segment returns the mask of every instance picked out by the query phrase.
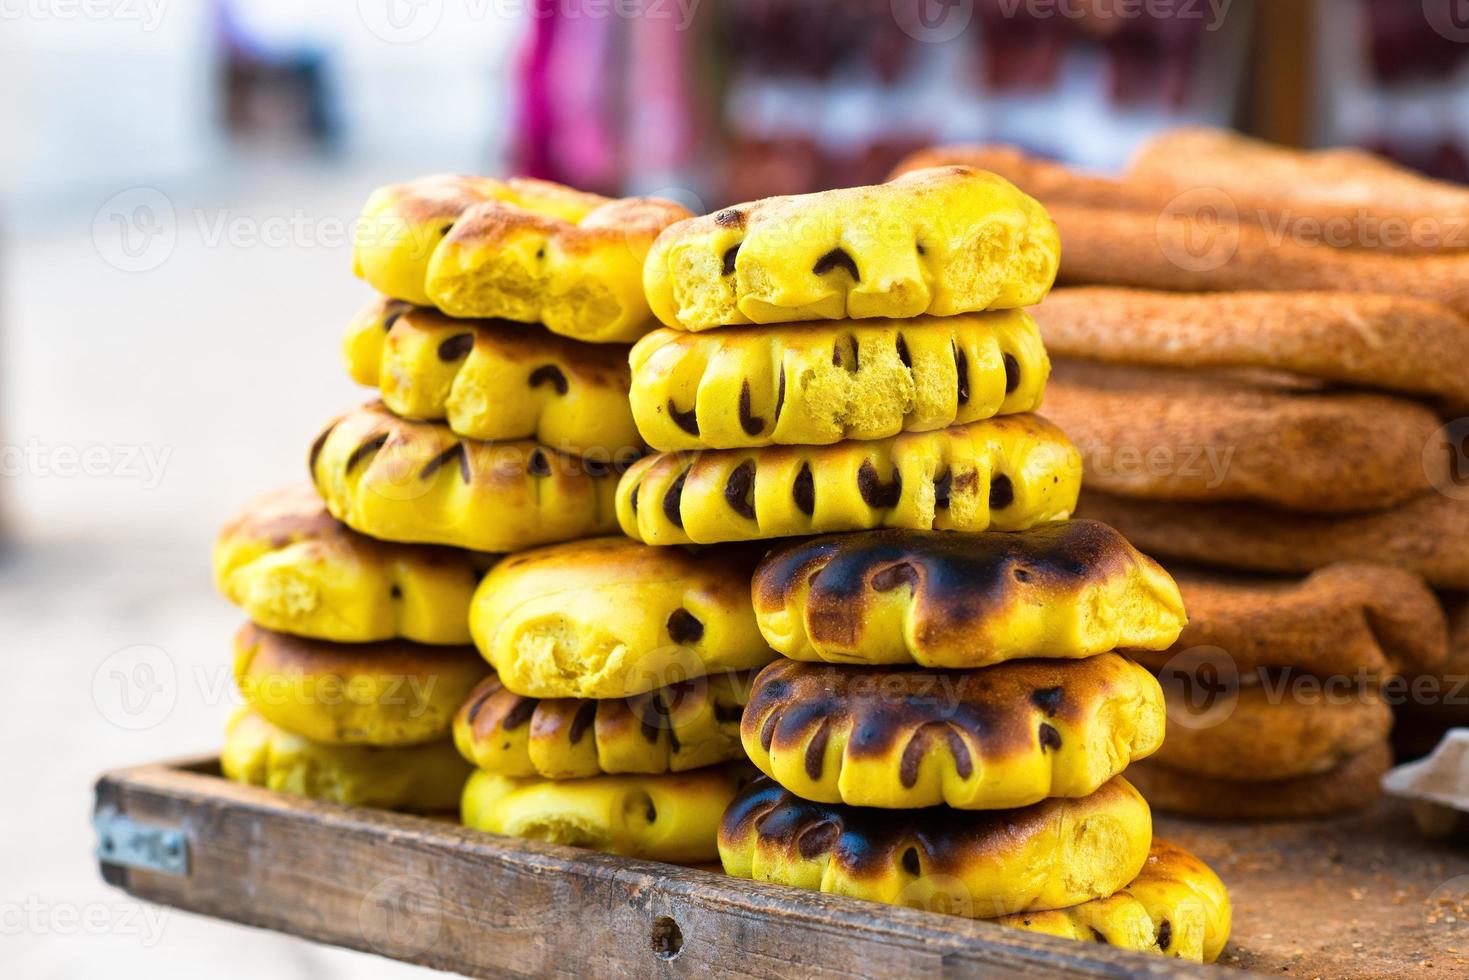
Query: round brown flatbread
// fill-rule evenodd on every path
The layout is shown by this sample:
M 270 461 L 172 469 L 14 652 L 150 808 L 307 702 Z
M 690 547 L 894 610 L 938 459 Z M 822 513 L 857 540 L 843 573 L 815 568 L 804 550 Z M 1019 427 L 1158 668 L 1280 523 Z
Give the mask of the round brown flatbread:
M 1394 565 L 1417 573 L 1439 588 L 1469 590 L 1469 519 L 1469 502 L 1436 492 L 1426 493 L 1394 509 L 1349 515 L 1306 515 L 1241 504 L 1207 504 L 1137 500 L 1093 490 L 1082 493 L 1077 516 L 1101 520 L 1122 532 L 1130 541 L 1149 554 L 1219 566 L 1262 571 L 1303 573 L 1343 560 L 1366 560 Z
M 1469 374 L 1461 368 L 1469 359 L 1469 322 L 1446 306 L 1405 296 L 1334 292 L 1253 292 L 1186 294 L 1111 287 L 1073 287 L 1054 290 L 1033 312 L 1051 354 L 1104 362 L 1193 369 L 1262 368 L 1346 385 L 1426 396 L 1455 407 L 1469 406 Z
M 1301 579 L 1209 570 L 1172 563 L 1171 572 L 1179 585 L 1190 619 L 1176 643 L 1168 651 L 1129 651 L 1130 656 L 1156 671 L 1180 654 L 1205 648 L 1221 651 L 1238 673 L 1252 673 L 1261 668 L 1291 667 L 1321 676 L 1368 676 L 1413 675 L 1443 665 L 1449 647 L 1444 617 L 1437 598 L 1418 575 L 1395 567 L 1364 562 L 1340 562 L 1313 572 Z
M 1324 773 L 1280 781 L 1242 781 L 1214 779 L 1170 769 L 1151 759 L 1129 767 L 1128 777 L 1156 810 L 1217 820 L 1284 819 L 1329 816 L 1362 809 L 1380 797 L 1380 778 L 1391 765 L 1392 752 L 1385 742 Z
M 1438 417 L 1424 405 L 1389 395 L 1359 392 L 1303 392 L 1223 375 L 1056 359 L 1045 399 L 1045 413 L 1069 435 L 1083 455 L 1085 486 L 1132 497 L 1209 502 L 1248 501 L 1292 510 L 1332 513 L 1378 509 L 1401 504 L 1447 479 L 1448 454 L 1431 456 L 1432 470 L 1424 465 L 1424 449 L 1441 425 Z

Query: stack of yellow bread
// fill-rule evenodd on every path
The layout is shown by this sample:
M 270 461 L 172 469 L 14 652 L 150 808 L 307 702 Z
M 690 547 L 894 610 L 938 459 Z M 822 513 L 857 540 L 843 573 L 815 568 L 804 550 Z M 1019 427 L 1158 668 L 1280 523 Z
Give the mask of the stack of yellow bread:
M 434 177 L 382 189 L 367 203 L 355 257 L 357 272 L 383 295 L 354 319 L 345 336 L 345 359 L 353 379 L 380 391 L 381 398 L 332 420 L 308 450 L 310 485 L 286 488 L 252 501 L 219 535 L 214 562 L 217 585 L 253 620 L 237 636 L 235 672 L 244 703 L 229 724 L 221 765 L 231 779 L 337 801 L 421 811 L 454 810 L 471 770 L 451 739 L 454 715 L 492 672 L 470 643 L 469 612 L 475 588 L 501 552 L 615 531 L 613 494 L 619 469 L 644 451 L 627 407 L 627 342 L 646 332 L 652 319 L 640 285 L 642 255 L 662 228 L 689 213 L 674 203 L 650 199 L 610 200 L 537 181 Z
M 1458 697 L 1443 673 L 1449 640 L 1434 586 L 1453 607 L 1469 585 L 1469 511 L 1459 471 L 1462 434 L 1451 423 L 1469 402 L 1462 365 L 1469 356 L 1469 191 L 1415 175 L 1356 150 L 1303 153 L 1216 131 L 1182 129 L 1146 143 L 1122 180 L 1092 178 L 1005 148 L 957 147 L 919 152 L 898 170 L 970 163 L 997 168 L 1046 202 L 1058 220 L 1064 245 L 1060 288 L 1035 311 L 1048 347 L 1057 359 L 1046 411 L 1082 448 L 1087 478 L 1078 513 L 1109 522 L 1167 562 L 1181 586 L 1192 621 L 1173 649 L 1143 659 L 1160 672 L 1171 697 L 1169 739 L 1136 777 L 1157 807 L 1212 817 L 1265 818 L 1319 815 L 1362 807 L 1374 800 L 1391 757 L 1392 705 L 1413 714 Z
M 753 202 L 673 225 L 658 237 L 644 269 L 648 300 L 664 325 L 632 348 L 632 408 L 641 435 L 658 452 L 628 467 L 617 489 L 618 518 L 628 536 L 665 550 L 793 537 L 760 560 L 751 586 L 758 629 L 782 658 L 758 674 L 740 725 L 744 749 L 765 776 L 742 788 L 719 828 L 720 860 L 730 874 L 1000 921 L 1009 925 L 1195 960 L 1214 960 L 1228 935 L 1229 901 L 1215 874 L 1185 851 L 1153 838 L 1149 807 L 1120 773 L 1159 746 L 1165 729 L 1162 691 L 1150 673 L 1114 650 L 1168 648 L 1184 625 L 1183 603 L 1171 578 L 1107 525 L 1068 521 L 1079 488 L 1080 454 L 1056 428 L 1036 414 L 1050 366 L 1027 307 L 1046 295 L 1057 269 L 1057 232 L 1043 208 L 1002 179 L 964 166 L 917 171 L 885 185 Z

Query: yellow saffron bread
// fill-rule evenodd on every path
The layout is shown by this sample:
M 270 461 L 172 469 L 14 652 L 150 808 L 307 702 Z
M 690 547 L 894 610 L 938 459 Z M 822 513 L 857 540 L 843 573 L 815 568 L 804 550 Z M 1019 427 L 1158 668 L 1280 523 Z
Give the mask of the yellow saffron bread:
M 262 717 L 287 731 L 318 743 L 383 746 L 411 745 L 449 738 L 453 716 L 488 670 L 470 646 L 428 646 L 398 639 L 360 644 L 340 644 L 291 636 L 247 624 L 237 632 L 234 643 L 234 678 L 243 697 Z
M 540 180 L 437 175 L 380 188 L 371 195 L 361 216 L 354 249 L 354 272 L 387 297 L 438 308 L 455 317 L 492 317 L 543 324 L 554 333 L 592 342 L 631 342 L 653 326 L 642 284 L 643 262 L 656 236 L 670 224 L 689 217 L 691 212 L 674 202 L 653 198 L 609 199 Z
M 359 384 L 379 389 L 386 408 L 405 418 L 445 421 L 456 435 L 479 440 L 531 439 L 564 452 L 606 460 L 636 457 L 643 449 L 628 403 L 629 375 L 627 346 L 587 344 L 551 334 L 538 326 L 500 320 L 454 320 L 432 309 L 380 298 L 367 305 L 350 323 L 343 340 L 343 353 L 350 376 Z
M 1113 652 L 1079 660 L 1022 660 L 969 671 L 938 671 L 802 663 L 781 659 L 765 668 L 756 680 L 740 730 L 745 753 L 760 770 L 803 799 L 856 806 L 911 809 L 943 805 L 963 809 L 1002 809 L 1028 806 L 1051 797 L 1086 797 L 1138 759 L 1153 753 L 1163 741 L 1165 718 L 1163 691 L 1148 670 Z
M 427 813 L 453 812 L 472 768 L 460 757 L 449 739 L 412 746 L 386 748 L 360 745 L 335 745 L 313 742 L 273 725 L 252 708 L 239 708 L 229 721 L 219 763 L 226 779 L 336 803 Z
M 474 642 L 509 690 L 531 698 L 618 698 L 637 695 L 703 675 L 761 667 L 777 657 L 761 636 L 751 603 L 749 581 L 760 551 L 756 548 L 728 547 L 695 552 L 679 548 L 654 548 L 620 537 L 607 537 L 524 551 L 507 558 L 482 582 L 471 604 L 470 624 Z
M 1068 517 L 1077 502 L 1082 468 L 1080 454 L 1059 429 L 1039 416 L 1027 414 L 1000 417 L 930 432 L 906 433 L 883 440 L 844 442 L 829 446 L 775 447 L 650 455 L 629 466 L 617 490 L 617 514 L 624 534 L 652 545 L 701 544 L 892 527 L 970 531 L 1017 530 Z
M 496 556 L 435 546 L 386 543 L 357 533 L 332 517 L 310 484 L 296 484 L 266 493 L 252 500 L 223 526 L 214 545 L 213 570 L 217 590 L 264 628 L 316 639 L 354 644 L 400 637 L 427 644 L 469 644 L 468 609 L 473 590 Z
M 1082 799 L 1055 798 L 1015 810 L 975 811 L 936 807 L 914 811 L 866 808 L 806 801 L 768 779 L 758 779 L 743 790 L 725 814 L 719 830 L 719 851 L 724 870 L 731 875 L 893 904 L 981 918 L 1068 907 L 1114 894 L 1138 876 L 1145 864 L 1152 836 L 1151 813 L 1142 796 L 1121 776 Z
M 667 326 L 694 331 L 729 325 L 846 318 L 939 316 L 1033 305 L 1046 295 L 1058 271 L 1060 244 L 1055 225 L 1040 204 L 997 175 L 962 165 L 910 172 L 886 184 L 759 200 L 674 224 L 661 233 L 648 254 L 643 281 L 654 314 Z
M 1215 963 L 1230 936 L 1232 910 L 1227 891 L 1215 872 L 1193 854 L 1170 842 L 1155 839 L 1143 869 L 1128 886 L 1108 897 L 1061 909 L 1008 915 L 994 920 L 998 924 L 1085 942 L 1098 942 L 1114 947 L 1194 962 Z
M 734 764 L 659 775 L 602 775 L 583 779 L 551 780 L 535 777 L 519 777 L 476 771 L 464 786 L 461 808 L 462 822 L 468 827 L 489 832 L 602 851 L 625 856 L 680 863 L 708 862 L 718 858 L 716 838 L 721 817 L 748 775 L 748 766 Z
M 648 334 L 632 348 L 631 407 L 643 439 L 659 450 L 744 448 L 771 445 L 825 445 L 847 439 L 866 440 L 889 437 L 904 431 L 926 431 L 1039 408 L 1050 366 L 1035 322 L 1022 310 L 941 317 L 922 316 L 909 320 L 868 319 L 810 326 L 736 328 L 693 334 L 664 328 Z
M 931 668 L 974 668 L 1027 657 L 1081 658 L 1120 648 L 1163 650 L 1176 641 L 1187 619 L 1179 588 L 1168 573 L 1109 526 L 1095 521 L 1057 521 L 1018 532 L 958 533 L 897 529 L 821 537 L 776 546 L 757 566 L 751 592 L 761 633 L 774 649 L 790 659 L 847 664 L 914 664 Z
M 463 439 L 443 424 L 401 419 L 376 402 L 339 416 L 320 433 L 311 447 L 308 463 L 314 483 L 331 514 L 355 530 L 381 540 L 448 545 L 479 551 L 502 552 L 615 530 L 616 469 L 608 463 L 567 455 L 529 440 L 497 442 Z
M 528 698 L 511 692 L 494 675 L 484 679 L 465 702 L 454 718 L 454 739 L 462 755 L 482 770 L 508 776 L 571 779 L 607 774 L 680 772 L 743 757 L 739 732 L 742 711 L 752 678 L 748 673 L 724 673 L 688 680 L 629 698 Z

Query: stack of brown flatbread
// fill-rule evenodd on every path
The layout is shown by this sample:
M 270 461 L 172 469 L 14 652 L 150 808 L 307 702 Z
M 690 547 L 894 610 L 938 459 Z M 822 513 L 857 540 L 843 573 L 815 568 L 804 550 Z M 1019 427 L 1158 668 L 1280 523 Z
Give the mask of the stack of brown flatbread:
M 1062 233 L 1061 288 L 1034 311 L 1055 365 L 1043 408 L 1083 452 L 1085 479 L 1079 514 L 1109 523 L 1168 567 L 1182 588 L 1191 623 L 1172 651 L 1138 657 L 1158 673 L 1170 701 L 1166 747 L 1129 773 L 1157 808 L 1227 818 L 1317 815 L 1357 808 L 1373 800 L 1389 763 L 1393 713 L 1450 722 L 1469 717 L 1469 573 L 1469 464 L 1463 457 L 1469 412 L 1469 190 L 1417 176 L 1354 150 L 1302 153 L 1211 130 L 1181 130 L 1147 144 L 1120 180 L 1086 176 L 1008 148 L 961 147 L 926 150 L 899 168 L 964 163 L 1000 172 L 1044 202 Z

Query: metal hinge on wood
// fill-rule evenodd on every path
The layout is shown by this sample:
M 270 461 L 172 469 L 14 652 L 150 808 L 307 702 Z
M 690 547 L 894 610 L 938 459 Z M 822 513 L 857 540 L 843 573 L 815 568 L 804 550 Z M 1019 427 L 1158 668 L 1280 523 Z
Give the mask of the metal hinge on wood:
M 181 830 L 150 826 L 139 822 L 109 807 L 96 811 L 93 818 L 98 840 L 96 854 L 100 862 L 181 876 L 189 875 L 189 855 L 187 838 Z

